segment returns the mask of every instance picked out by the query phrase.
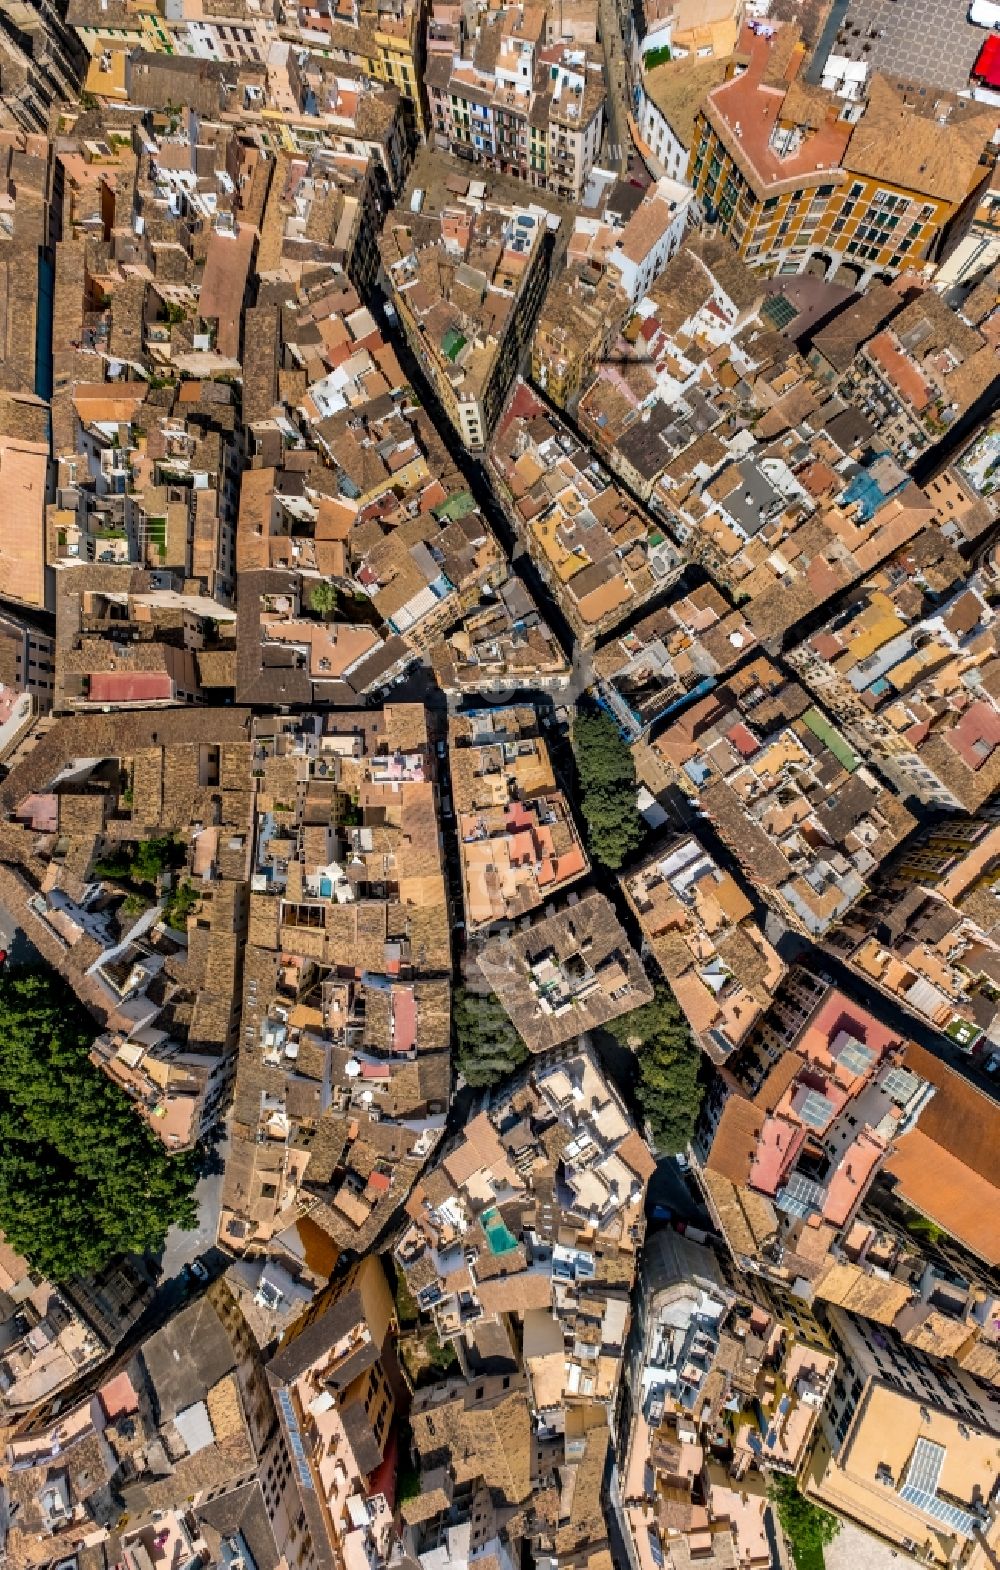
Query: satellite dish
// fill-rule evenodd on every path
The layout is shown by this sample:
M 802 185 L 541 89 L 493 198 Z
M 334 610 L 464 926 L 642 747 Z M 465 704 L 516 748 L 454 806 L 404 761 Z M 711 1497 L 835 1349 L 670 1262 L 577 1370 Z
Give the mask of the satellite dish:
M 350 1078 L 355 1078 L 360 1076 L 361 1072 L 361 1065 L 353 1058 L 346 1063 L 344 1072 Z

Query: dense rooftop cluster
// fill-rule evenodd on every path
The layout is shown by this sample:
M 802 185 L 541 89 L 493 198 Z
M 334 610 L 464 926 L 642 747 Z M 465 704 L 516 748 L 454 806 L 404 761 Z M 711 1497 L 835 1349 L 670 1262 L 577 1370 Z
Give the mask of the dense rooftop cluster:
M 560 0 L 64 0 L 4 0 L 0 29 L 0 1562 L 14 1570 L 690 1570 L 822 1570 L 822 1544 L 843 1529 L 839 1563 L 884 1570 L 891 1554 L 942 1570 L 995 1570 L 1000 1554 L 1000 556 L 1000 50 L 991 0 Z

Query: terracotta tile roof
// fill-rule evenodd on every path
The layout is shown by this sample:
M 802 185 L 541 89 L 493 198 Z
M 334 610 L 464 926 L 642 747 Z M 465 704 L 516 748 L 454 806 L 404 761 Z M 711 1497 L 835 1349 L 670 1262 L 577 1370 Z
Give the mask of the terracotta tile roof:
M 959 1160 L 972 1172 L 1000 1187 L 1000 1166 L 997 1161 L 1000 1148 L 1000 1107 L 974 1085 L 939 1059 L 912 1041 L 907 1046 L 904 1058 L 904 1065 L 936 1087 L 934 1095 L 919 1117 L 919 1128 L 922 1133 Z
M 993 111 L 963 115 L 948 123 L 916 112 L 905 103 L 904 96 L 883 77 L 875 75 L 870 81 L 865 112 L 853 131 L 843 162 L 845 169 L 955 204 L 963 199 L 978 176 L 979 161 L 995 129 L 996 117 Z
M 937 1144 L 933 1138 L 917 1127 L 905 1136 L 887 1161 L 885 1169 L 895 1181 L 898 1196 L 951 1234 L 990 1266 L 1000 1265 L 1000 1210 L 995 1183 L 971 1171 L 962 1159 Z
M 710 1169 L 737 1185 L 744 1185 L 749 1181 L 750 1169 L 765 1119 L 764 1111 L 740 1095 L 733 1095 L 726 1101 L 712 1145 L 707 1164 Z

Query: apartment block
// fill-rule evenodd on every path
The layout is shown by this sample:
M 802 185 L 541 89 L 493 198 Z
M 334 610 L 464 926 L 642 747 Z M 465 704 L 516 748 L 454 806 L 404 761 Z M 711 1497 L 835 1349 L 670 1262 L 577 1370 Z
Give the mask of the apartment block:
M 960 455 L 954 464 L 931 484 L 940 485 L 948 511 L 954 512 L 959 526 L 964 525 L 966 512 L 971 503 L 976 516 L 982 508 L 992 515 L 998 478 L 992 464 L 1000 445 L 1000 440 L 995 421 L 989 420 Z M 964 527 L 962 531 L 969 538 L 969 533 Z M 951 538 L 953 528 L 948 531 Z
M 670 587 L 683 573 L 683 558 L 664 531 L 619 487 L 574 435 L 519 381 L 503 418 L 488 461 L 514 525 L 577 637 L 585 647 L 656 593 Z
M 532 1053 L 541 1053 L 652 1000 L 653 987 L 605 895 L 593 891 L 577 899 L 571 895 L 566 907 L 507 938 L 492 939 L 478 955 L 478 965 Z
M 335 59 L 344 60 L 359 67 L 373 80 L 395 87 L 408 101 L 416 128 L 422 132 L 425 128 L 422 91 L 424 10 L 421 4 L 406 0 L 386 0 L 382 3 L 340 6 L 335 13 L 305 1 L 294 9 L 297 23 L 303 35 Z
M 89 430 L 80 445 L 91 461 L 71 471 L 72 458 L 59 463 L 61 485 L 50 521 L 51 550 L 58 566 L 83 562 L 129 564 L 151 570 L 165 570 L 200 579 L 209 593 L 231 601 L 234 578 L 235 515 L 237 486 L 236 418 L 232 393 L 200 395 L 198 384 L 178 397 L 176 410 L 165 415 L 139 406 L 128 411 L 128 434 L 117 428 L 118 410 L 101 405 L 100 389 L 90 388 L 91 398 L 75 397 L 75 412 Z M 150 343 L 151 375 L 171 375 L 171 365 L 157 357 L 158 344 Z
M 711 57 L 724 59 L 732 53 L 739 39 L 744 7 L 738 0 L 709 0 L 708 4 L 690 5 L 671 0 L 642 0 L 636 19 L 635 48 L 648 68 L 653 66 L 657 55 L 680 61 Z
M 811 1300 L 827 1301 L 892 1327 L 908 1344 L 982 1372 L 995 1366 L 1000 1349 L 991 1315 L 996 1293 L 996 1239 L 990 1222 L 979 1219 L 994 1202 L 987 1147 L 996 1123 L 995 1106 L 963 1073 L 893 1031 L 829 983 L 794 974 L 792 997 L 781 998 L 776 1030 L 766 1018 L 718 1074 L 706 1102 L 694 1144 L 701 1181 L 709 1206 L 737 1262 Z M 975 1137 L 962 1141 L 961 1128 L 976 1123 Z M 930 1230 L 918 1220 L 933 1211 L 937 1220 Z
M 571 266 L 553 284 L 546 294 L 532 338 L 531 379 L 559 409 L 569 408 L 609 351 L 616 329 L 627 311 L 628 301 L 614 271 L 588 262 Z
M 236 1078 L 232 1153 L 226 1169 L 220 1233 L 229 1246 L 244 1250 L 283 1235 L 305 1214 L 338 1248 L 360 1248 L 379 1234 L 440 1137 L 449 1098 L 450 934 L 431 750 L 422 706 L 403 703 L 372 711 L 338 711 L 256 721 L 252 762 L 256 791 L 240 1050 Z
M 41 1567 L 57 1556 L 114 1556 L 130 1570 L 147 1570 L 164 1559 L 228 1570 L 241 1558 L 255 1564 L 285 1561 L 301 1570 L 332 1564 L 348 1532 L 336 1531 L 329 1515 L 304 1514 L 301 1501 L 309 1465 L 297 1434 L 284 1425 L 284 1397 L 290 1392 L 280 1371 L 299 1356 L 294 1340 L 272 1360 L 277 1372 L 272 1385 L 265 1371 L 265 1358 L 228 1282 L 223 1278 L 143 1340 L 117 1368 L 94 1382 L 94 1394 L 64 1407 L 55 1418 L 42 1412 L 34 1427 L 9 1436 L 0 1465 L 0 1484 L 11 1507 L 12 1527 L 7 1545 L 23 1564 Z M 328 1336 L 314 1325 L 309 1342 L 312 1363 L 338 1362 L 333 1324 Z M 355 1329 L 360 1339 L 370 1328 L 366 1321 Z
M 465 446 L 474 452 L 483 452 L 493 434 L 522 350 L 528 342 L 547 282 L 551 243 L 550 214 L 534 203 L 521 210 L 485 203 L 478 211 L 468 206 L 445 207 L 441 212 L 414 215 L 408 223 L 390 221 L 382 235 L 381 252 L 394 306 L 410 344 Z
M 6 521 L 0 551 L 0 570 L 7 599 L 30 607 L 51 609 L 52 583 L 45 556 L 45 508 L 51 489 L 47 405 L 33 394 L 33 374 L 30 392 L 5 392 L 0 402 L 0 462 L 7 499 Z M 22 322 L 21 303 L 15 300 L 7 307 Z M 13 344 L 5 356 L 9 365 L 14 366 Z
M 507 572 L 498 543 L 426 413 L 405 394 L 395 355 L 387 354 L 367 312 L 358 307 L 346 316 L 365 342 L 327 377 L 313 384 L 306 398 L 316 448 L 287 451 L 260 427 L 261 465 L 245 470 L 241 481 L 237 549 L 242 609 L 238 632 L 237 687 L 242 700 L 287 702 L 337 698 L 348 704 L 373 690 L 386 690 L 416 654 L 435 645 L 447 627 L 479 604 L 480 593 L 502 583 Z M 353 360 L 362 383 L 352 401 L 342 371 Z M 352 340 L 344 327 L 345 348 Z
M 863 104 L 846 101 L 802 79 L 803 50 L 795 26 L 746 23 L 727 80 L 709 91 L 699 114 L 688 174 L 703 207 L 750 265 L 768 272 L 800 272 L 810 263 L 856 285 L 920 266 L 981 181 L 993 125 L 990 114 L 972 101 L 949 95 L 924 96 L 880 75 L 871 77 Z
M 575 419 L 602 459 L 648 505 L 671 539 L 704 565 L 714 582 L 739 604 L 754 637 L 780 636 L 823 601 L 849 585 L 926 527 L 940 528 L 956 549 L 981 536 L 991 517 L 989 496 L 981 493 L 991 448 L 985 444 L 964 471 L 952 463 L 921 488 L 909 476 L 893 409 L 859 397 L 846 404 L 841 389 L 894 310 L 912 311 L 883 285 L 856 305 L 846 302 L 820 326 L 808 358 L 799 352 L 788 328 L 790 304 L 777 292 L 765 300 L 761 285 L 724 241 L 691 236 L 623 326 L 608 357 L 578 398 Z M 943 312 L 956 340 L 973 330 L 938 301 L 925 315 Z M 977 349 L 975 381 L 988 370 Z M 745 425 L 751 409 L 752 436 Z
M 975 285 L 1000 258 L 1000 183 L 994 166 L 950 228 L 942 254 L 942 260 L 935 276 L 935 286 L 947 293 L 951 289 L 962 291 L 970 285 Z M 987 34 L 984 49 L 990 42 Z
M 457 1357 L 457 1369 L 416 1391 L 410 1416 L 422 1480 L 421 1496 L 403 1503 L 403 1543 L 426 1565 L 437 1541 L 459 1556 L 465 1540 L 510 1567 L 526 1546 L 550 1563 L 602 1564 L 608 1553 L 608 1526 L 600 1504 L 600 1481 L 608 1456 L 631 1317 L 630 1296 L 645 1230 L 643 1198 L 656 1163 L 589 1046 L 575 1046 L 504 1085 L 416 1185 L 406 1207 L 408 1223 L 395 1248 L 395 1262 L 430 1326 L 413 1332 L 423 1347 L 433 1335 Z
M 370 1554 L 380 1537 L 387 1536 L 391 1520 L 388 1502 L 382 1489 L 384 1463 L 394 1441 L 395 1417 L 402 1386 L 394 1349 L 394 1308 L 391 1290 L 378 1256 L 367 1256 L 320 1293 L 291 1326 L 266 1368 L 286 1450 L 296 1458 L 291 1480 L 314 1547 L 316 1565 L 332 1567 Z
M 360 104 L 373 102 L 357 89 L 343 106 L 345 128 L 354 129 L 358 138 L 352 153 L 339 151 L 336 145 L 296 156 L 284 150 L 278 154 L 262 217 L 256 267 L 259 279 L 296 285 L 307 298 L 337 297 L 334 277 L 341 279 L 346 294 L 348 282 L 369 288 L 378 267 L 377 236 L 398 168 L 404 167 L 403 154 L 389 140 L 389 169 L 368 148 Z M 317 358 L 332 347 L 331 341 L 321 339 L 311 345 Z M 309 318 L 304 309 L 300 320 L 305 328 Z M 324 90 L 318 83 L 308 89 L 314 93 Z M 266 304 L 267 292 L 258 303 Z
M 3 868 L 7 901 L 44 959 L 63 975 L 103 1027 L 90 1056 L 135 1103 L 136 1111 L 169 1149 L 189 1149 L 216 1124 L 228 1100 L 238 1040 L 238 1002 L 248 911 L 250 803 L 247 716 L 237 709 L 199 709 L 195 714 L 170 709 L 73 716 L 48 730 L 15 763 L 4 782 L 5 831 L 12 846 L 19 846 L 16 862 Z M 133 859 L 149 840 L 168 848 L 161 871 L 143 881 L 132 876 Z
M 430 660 L 441 688 L 456 695 L 504 692 L 520 686 L 555 693 L 569 685 L 571 667 L 560 643 L 540 613 L 528 589 L 520 578 L 511 573 L 495 590 L 488 588 L 480 602 L 430 650 Z
M 589 1048 L 570 1052 L 548 1067 L 536 1067 L 473 1119 L 439 1164 L 418 1182 L 406 1207 L 409 1222 L 396 1247 L 396 1258 L 420 1306 L 428 1312 L 440 1337 L 460 1344 L 464 1336 L 469 1358 L 491 1322 L 511 1314 L 524 1328 L 524 1361 L 534 1405 L 540 1416 L 568 1405 L 613 1404 L 617 1377 L 615 1349 L 623 1344 L 628 1309 L 620 1288 L 632 1279 L 643 1234 L 642 1199 L 655 1163 Z M 531 1132 L 534 1124 L 565 1132 L 565 1179 L 557 1206 L 543 1215 L 539 1204 L 554 1164 L 544 1141 Z M 584 1320 L 603 1322 L 596 1352 L 581 1354 L 576 1346 Z M 456 1280 L 451 1261 L 464 1256 L 466 1267 Z M 597 1279 L 596 1257 L 606 1260 L 607 1278 Z
M 887 791 L 843 736 L 796 682 L 787 683 L 765 657 L 744 667 L 710 695 L 691 706 L 636 757 L 648 786 L 656 794 L 672 785 L 680 788 L 709 816 L 739 862 L 746 878 L 795 930 L 820 937 L 863 895 L 877 866 L 909 831 L 914 820 L 901 801 Z
M 902 1183 L 893 1175 L 902 1147 L 897 1147 L 886 1166 L 877 1169 L 854 1219 L 827 1247 L 818 1233 L 804 1235 L 817 1245 L 813 1266 L 808 1267 L 809 1293 L 816 1303 L 834 1304 L 894 1330 L 904 1342 L 935 1357 L 951 1359 L 979 1379 L 994 1380 L 1000 1365 L 1000 1339 L 992 1317 L 997 1288 L 987 1231 L 974 1240 L 973 1210 L 962 1216 L 965 1190 L 978 1191 L 977 1206 L 991 1202 L 978 1188 L 980 1176 L 988 1172 L 987 1146 L 994 1113 L 982 1089 L 966 1080 L 961 1057 L 953 1054 L 953 1069 L 909 1043 L 903 1060 L 927 1085 L 921 1119 L 929 1140 L 918 1155 L 918 1171 L 926 1163 L 931 1175 L 927 1193 L 917 1200 L 912 1176 Z M 699 1162 L 706 1163 L 729 1097 L 766 1108 L 774 1098 L 768 1087 L 782 1085 L 781 1071 L 792 1073 L 791 1059 L 810 1038 L 812 1023 L 826 1018 L 837 990 L 821 971 L 798 964 L 789 969 L 771 1007 L 710 1082 L 693 1143 Z M 717 1173 L 711 1177 L 702 1174 L 726 1213 L 728 1239 L 740 1228 L 731 1194 Z M 759 1255 L 755 1275 L 773 1282 L 783 1281 L 784 1250 Z M 927 1226 L 917 1206 L 928 1203 L 931 1188 L 938 1194 L 939 1213 L 949 1212 L 949 1224 Z M 956 1176 L 949 1197 L 943 1172 L 951 1154 L 970 1166 L 966 1178 Z M 964 1119 L 983 1121 L 983 1142 L 961 1143 Z M 748 1189 L 738 1195 L 754 1226 L 761 1220 Z M 850 1005 L 860 1025 L 865 1013 Z M 791 1268 L 806 1272 L 801 1258 Z M 799 1283 L 797 1302 L 806 1288 Z
M 755 922 L 752 903 L 730 874 L 722 870 L 691 835 L 664 843 L 653 857 L 621 879 L 623 890 L 657 962 L 701 1046 L 714 1061 L 724 1061 L 761 1019 L 787 968 Z
M 962 1306 L 962 1282 L 974 1286 L 982 1283 L 996 1292 L 1000 1248 L 992 1218 L 998 1177 L 990 1154 L 1000 1123 L 991 1087 L 971 1081 L 960 1058 L 953 1065 L 912 1042 L 903 1057 L 906 1070 L 930 1089 L 927 1104 L 917 1126 L 902 1137 L 871 1192 L 871 1215 L 900 1231 L 915 1211 L 930 1218 L 942 1231 L 939 1240 L 932 1231 L 927 1252 L 943 1274 L 954 1271 L 958 1277 L 958 1298 Z M 996 1354 L 998 1341 L 988 1308 L 990 1292 L 979 1292 L 981 1306 L 976 1309 L 974 1293 L 969 1318 L 978 1318 Z
M 3 1351 L 0 1361 L 0 1408 L 7 1416 L 27 1411 L 79 1377 L 80 1372 L 96 1365 L 107 1352 L 107 1344 L 73 1308 L 56 1286 L 40 1277 L 0 1233 L 0 1301 L 3 1305 L 0 1323 Z
M 649 173 L 685 182 L 697 133 L 697 114 L 708 92 L 724 81 L 737 37 L 722 35 L 719 40 L 720 54 L 710 39 L 680 56 L 666 43 L 649 50 L 636 61 L 633 48 L 632 66 L 632 88 L 635 105 L 630 131 Z M 744 8 L 741 0 L 735 8 L 726 1 L 726 10 L 741 15 Z
M 733 1292 L 710 1249 L 665 1229 L 651 1236 L 643 1260 L 636 1336 L 629 1361 L 628 1417 L 621 1448 L 618 1512 L 633 1562 L 645 1570 L 663 1561 L 678 1567 L 702 1563 L 753 1570 L 768 1563 L 774 1526 L 766 1479 L 775 1473 L 795 1476 L 804 1464 L 838 1362 L 816 1320 L 794 1308 L 795 1320 L 777 1293 L 758 1292 L 752 1277 Z
M 373 96 L 397 95 L 412 133 L 423 128 L 423 108 L 420 90 L 423 34 L 421 6 L 398 0 L 340 6 L 335 15 L 305 1 L 280 12 L 270 3 L 250 10 L 236 6 L 225 12 L 208 13 L 198 4 L 180 5 L 168 17 L 143 4 L 120 4 L 110 13 L 86 0 L 75 0 L 66 17 L 89 58 L 84 89 L 106 104 L 140 103 L 159 94 L 163 80 L 182 71 L 203 91 L 206 104 L 212 103 L 216 82 L 228 80 L 239 87 L 240 109 L 258 113 L 266 106 L 281 125 L 283 138 L 305 149 L 318 140 L 328 106 L 324 95 L 313 99 L 288 88 L 305 60 L 348 81 L 352 79 Z M 274 52 L 273 46 L 281 41 L 292 47 Z
M 613 713 L 623 733 L 633 742 L 646 735 L 652 726 L 691 696 L 698 696 L 711 689 L 724 672 L 752 651 L 756 639 L 741 610 L 734 610 L 712 584 L 702 585 L 637 622 L 625 632 L 610 638 L 594 656 L 594 668 L 603 698 Z
M 36 9 L 25 6 L 12 6 L 2 45 L 5 84 L 3 118 L 4 127 L 19 127 L 27 132 L 46 133 L 53 104 L 71 100 L 78 87 L 82 64 L 81 52 L 73 33 L 56 7 L 46 1 Z
M 114 710 L 123 711 L 218 701 L 234 690 L 236 670 L 236 614 L 209 595 L 188 588 L 181 573 L 154 572 L 126 565 L 82 565 L 59 573 L 57 581 L 56 624 L 57 671 L 52 705 L 58 713 L 81 713 Z
M 416 0 L 381 0 L 342 5 L 333 11 L 303 0 L 285 16 L 285 26 L 291 25 L 303 41 L 317 47 L 322 56 L 354 66 L 373 84 L 377 82 L 395 89 L 405 100 L 416 131 L 425 131 L 422 85 L 424 55 L 423 46 L 424 7 Z
M 343 55 L 310 50 L 290 49 L 282 80 L 280 55 L 269 95 L 285 109 L 286 144 L 324 165 L 331 153 L 356 159 L 359 154 L 366 160 L 382 208 L 389 194 L 398 195 L 412 161 L 418 91 L 412 79 L 406 86 L 393 85 L 387 73 L 413 69 L 404 44 L 403 63 L 380 50 L 373 62 L 367 55 L 362 66 L 344 62 Z M 378 81 L 385 79 L 391 83 L 379 90 Z
M 452 715 L 449 720 L 450 779 L 457 827 L 468 935 L 484 935 L 501 924 L 511 925 L 588 873 L 590 865 L 566 797 L 558 787 L 536 708 L 526 706 L 480 709 Z
M 55 642 L 51 635 L 11 611 L 0 615 L 0 758 L 8 757 L 37 717 L 51 712 L 55 682 Z
M 562 39 L 548 41 L 545 5 L 517 5 L 451 20 L 452 6 L 432 5 L 427 25 L 427 60 L 425 76 L 433 145 L 473 164 L 482 164 L 574 203 L 579 202 L 599 151 L 604 120 L 605 88 L 600 52 L 594 47 Z
M 635 297 L 635 313 L 627 317 L 608 358 L 580 399 L 578 414 L 581 426 L 609 463 L 646 501 L 671 458 L 721 421 L 735 385 L 725 363 L 729 361 L 735 374 L 751 384 L 763 369 L 755 355 L 751 328 L 762 297 L 759 284 L 724 242 L 695 233 Z M 707 356 L 715 373 L 709 381 L 701 373 Z M 788 367 L 781 369 L 787 387 Z
M 1000 961 L 995 931 L 987 913 L 985 928 L 963 910 L 967 903 L 985 905 L 992 878 L 986 867 L 977 875 L 972 856 L 965 867 L 950 874 L 946 897 L 904 877 L 896 879 L 894 866 L 827 940 L 862 977 L 878 986 L 891 999 L 940 1030 L 949 1041 L 982 1064 L 988 1064 L 1000 1040 L 993 975 Z
M 935 533 L 923 533 L 860 584 L 835 619 L 789 653 L 789 662 L 843 726 L 846 733 L 902 793 L 914 795 L 929 806 L 974 812 L 990 797 L 1000 781 L 1000 754 L 994 759 L 1000 725 L 992 694 L 996 641 L 993 612 L 985 588 L 960 555 Z
M 805 1477 L 806 1493 L 899 1551 L 930 1564 L 970 1566 L 989 1564 L 999 1532 L 992 1464 L 1000 1413 L 992 1394 L 967 1376 L 928 1359 L 861 1319 L 833 1310 L 829 1314 L 832 1339 L 844 1366 L 830 1406 L 823 1413 L 821 1434 Z
M 896 1072 L 903 1064 L 903 1041 L 838 991 L 828 989 L 789 1048 L 763 1069 L 763 1078 L 752 1097 L 738 1091 L 722 1097 L 720 1114 L 711 1103 L 707 1114 L 715 1132 L 698 1136 L 705 1155 L 698 1172 L 711 1211 L 741 1267 L 759 1255 L 761 1272 L 780 1283 L 797 1283 L 806 1297 L 826 1267 L 837 1240 L 848 1232 L 875 1171 L 890 1155 L 897 1124 L 908 1113 L 911 1123 L 930 1098 L 928 1083 L 913 1074 Z
M 977 324 L 969 320 L 969 301 L 964 308 L 965 321 L 933 291 L 926 291 L 904 307 L 863 344 L 850 369 L 839 383 L 843 395 L 870 414 L 891 451 L 902 463 L 913 464 L 921 453 L 943 438 L 950 427 L 980 407 L 986 413 L 988 395 L 997 377 L 994 346 Z M 989 311 L 996 309 L 995 293 L 990 290 Z
M 689 222 L 692 203 L 690 189 L 682 183 L 664 176 L 649 187 L 640 204 L 628 220 L 608 256 L 608 263 L 617 274 L 622 289 L 633 304 L 642 299 L 679 250 Z
M 9 124 L 18 91 L 17 67 L 10 57 L 18 20 L 24 20 L 48 54 L 60 23 L 39 12 L 9 16 L 3 63 L 5 75 L 5 127 L 0 136 L 0 163 L 7 195 L 4 226 L 0 238 L 0 340 L 7 369 L 0 411 L 0 450 L 8 477 L 10 504 L 2 564 L 9 597 L 34 605 L 45 604 L 44 585 L 38 571 L 37 544 L 31 522 L 46 497 L 46 467 L 39 464 L 39 446 L 45 446 L 44 405 L 50 390 L 45 351 L 45 306 L 40 298 L 50 247 L 59 228 L 53 209 L 53 157 L 46 131 Z M 24 63 L 26 96 L 46 96 L 59 86 L 45 80 L 44 65 Z

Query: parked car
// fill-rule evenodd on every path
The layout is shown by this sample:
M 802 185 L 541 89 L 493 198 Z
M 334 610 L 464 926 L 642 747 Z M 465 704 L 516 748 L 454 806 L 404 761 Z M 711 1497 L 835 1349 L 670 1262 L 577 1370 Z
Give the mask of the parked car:
M 197 1259 L 188 1264 L 186 1268 L 189 1274 L 195 1279 L 199 1281 L 207 1281 L 209 1278 L 209 1270 L 201 1260 Z

